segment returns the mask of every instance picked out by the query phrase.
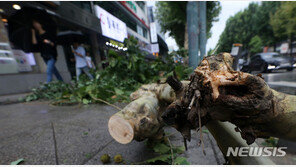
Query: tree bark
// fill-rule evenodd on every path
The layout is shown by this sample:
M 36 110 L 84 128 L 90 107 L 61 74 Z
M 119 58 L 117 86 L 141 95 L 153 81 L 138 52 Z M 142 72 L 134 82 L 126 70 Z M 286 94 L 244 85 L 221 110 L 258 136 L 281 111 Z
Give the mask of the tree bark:
M 163 129 L 164 124 L 161 117 L 161 113 L 166 109 L 166 107 L 176 99 L 175 93 L 171 86 L 167 84 L 147 84 L 149 85 L 144 85 L 139 89 L 130 95 L 132 102 L 129 104 L 122 110 L 110 117 L 108 124 L 109 132 L 112 137 L 118 142 L 122 144 L 126 144 L 133 140 L 141 141 L 147 138 L 156 139 L 162 138 L 163 133 Z M 184 81 L 183 84 L 188 84 L 188 82 Z
M 186 21 L 185 28 L 184 41 L 184 49 L 188 50 L 188 25 Z

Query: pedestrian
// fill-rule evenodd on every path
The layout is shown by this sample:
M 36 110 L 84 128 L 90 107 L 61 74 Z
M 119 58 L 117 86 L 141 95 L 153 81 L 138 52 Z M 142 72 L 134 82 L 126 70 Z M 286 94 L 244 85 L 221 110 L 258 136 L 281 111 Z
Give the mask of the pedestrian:
M 86 60 L 88 65 L 90 69 L 94 69 L 95 71 L 96 68 L 91 58 L 88 50 L 86 50 Z
M 34 20 L 33 19 L 32 26 L 33 24 L 32 35 L 32 41 L 33 45 L 39 49 L 41 53 L 41 57 L 42 57 L 47 66 L 47 83 L 51 82 L 53 74 L 55 75 L 58 80 L 63 81 L 63 80 L 60 74 L 55 66 L 55 64 L 57 60 L 57 54 L 55 38 L 55 34 L 51 34 L 46 31 L 45 30 L 43 26 L 38 21 Z M 37 32 L 39 34 L 36 34 L 36 30 Z
M 78 42 L 74 42 L 73 45 L 72 52 L 74 53 L 76 64 L 76 76 L 77 82 L 79 79 L 79 75 L 80 77 L 82 70 L 92 81 L 93 77 L 90 73 L 89 70 L 89 66 L 86 59 L 86 52 L 83 46 L 81 46 Z

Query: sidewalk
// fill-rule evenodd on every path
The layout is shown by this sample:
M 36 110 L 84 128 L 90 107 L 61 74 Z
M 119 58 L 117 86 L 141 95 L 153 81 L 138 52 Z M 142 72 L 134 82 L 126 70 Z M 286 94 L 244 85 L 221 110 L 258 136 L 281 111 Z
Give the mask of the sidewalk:
M 155 154 L 145 146 L 144 142 L 138 142 L 134 141 L 126 145 L 118 144 L 109 134 L 107 126 L 109 117 L 118 111 L 112 107 L 105 105 L 93 105 L 81 106 L 77 105 L 73 106 L 53 106 L 48 104 L 48 102 L 31 102 L 27 103 L 20 103 L 0 106 L 0 164 L 8 164 L 23 157 L 26 161 L 21 164 L 29 165 L 40 164 L 73 164 L 80 165 L 85 164 L 94 165 L 101 164 L 100 156 L 104 154 L 109 154 L 112 159 L 114 155 L 121 154 L 126 162 L 132 163 L 141 162 L 155 156 Z M 199 136 L 193 131 L 192 140 L 188 144 L 188 150 L 183 154 L 191 164 L 222 164 L 225 162 L 222 154 L 218 148 L 216 142 L 210 134 L 204 134 L 204 140 L 206 156 L 203 155 L 201 146 L 198 146 Z M 183 141 L 181 135 L 172 128 L 165 129 L 173 135 L 169 138 L 174 145 L 183 146 Z
M 21 94 L 17 94 L 5 95 L 1 95 L 0 98 L 0 105 L 9 104 L 21 102 L 19 101 L 22 97 L 23 98 L 25 97 L 29 94 L 31 93 L 23 93 Z

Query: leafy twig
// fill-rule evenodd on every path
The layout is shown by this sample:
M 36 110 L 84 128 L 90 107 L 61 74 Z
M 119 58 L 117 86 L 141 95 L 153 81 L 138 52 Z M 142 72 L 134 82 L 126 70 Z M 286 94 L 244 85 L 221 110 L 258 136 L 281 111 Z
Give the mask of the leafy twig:
M 98 98 L 92 97 L 93 99 L 104 103 L 117 109 L 120 111 L 123 110 L 121 108 L 106 101 L 102 99 Z

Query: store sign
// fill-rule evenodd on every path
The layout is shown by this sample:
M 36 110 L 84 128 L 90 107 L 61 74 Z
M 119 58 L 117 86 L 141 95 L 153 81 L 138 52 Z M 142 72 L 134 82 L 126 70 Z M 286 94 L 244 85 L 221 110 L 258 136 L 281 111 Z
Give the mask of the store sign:
M 95 5 L 95 9 L 96 15 L 100 20 L 102 32 L 102 35 L 113 39 L 118 41 L 123 42 L 126 37 L 127 39 L 127 29 L 126 24 L 114 16 L 109 13 L 108 12 L 97 5 Z
M 156 24 L 157 23 L 153 22 L 151 23 L 150 24 L 150 29 L 151 43 L 157 43 L 158 42 L 157 37 Z
M 18 65 L 18 71 L 21 72 L 27 72 L 32 71 L 32 69 L 29 61 L 27 57 L 26 53 L 21 50 L 12 50 L 14 56 Z
M 154 53 L 158 53 L 159 51 L 159 44 L 157 43 L 155 44 L 151 44 L 151 52 Z
M 288 43 L 282 43 L 280 49 L 280 53 L 283 54 L 288 53 L 289 45 Z

